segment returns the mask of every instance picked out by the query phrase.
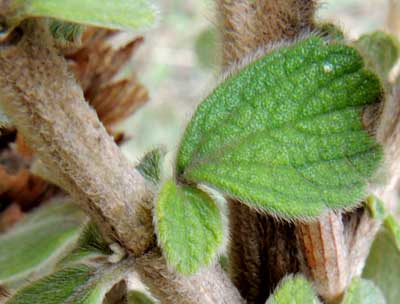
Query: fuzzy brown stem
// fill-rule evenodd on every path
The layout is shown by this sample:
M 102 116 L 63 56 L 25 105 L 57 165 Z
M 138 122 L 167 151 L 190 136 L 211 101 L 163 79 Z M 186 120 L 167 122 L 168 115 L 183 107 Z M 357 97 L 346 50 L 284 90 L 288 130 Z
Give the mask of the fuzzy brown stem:
M 93 109 L 85 102 L 82 91 L 68 70 L 65 59 L 55 49 L 46 24 L 41 21 L 30 21 L 22 26 L 23 33 L 18 42 L 0 44 L 0 102 L 6 113 L 13 121 L 45 166 L 43 172 L 54 180 L 74 197 L 79 205 L 99 224 L 106 236 L 117 241 L 137 257 L 154 248 L 154 241 L 151 210 L 153 190 L 139 173 L 127 161 L 104 128 Z M 192 278 L 179 277 L 168 270 L 164 260 L 159 253 L 157 259 L 148 259 L 149 255 L 137 260 L 149 262 L 138 263 L 138 271 L 164 303 L 242 303 L 240 295 L 220 268 L 212 267 L 204 269 Z M 165 277 L 159 277 L 159 270 L 169 275 Z M 166 290 L 172 294 L 165 294 Z M 221 301 L 225 297 L 227 302 Z
M 68 70 L 67 64 L 54 47 L 46 26 L 41 21 L 26 23 L 23 27 L 23 34 L 18 43 L 0 45 L 0 83 L 1 103 L 6 114 L 10 117 L 24 137 L 55 178 L 100 225 L 108 235 L 117 240 L 137 256 L 147 250 L 153 241 L 153 233 L 151 213 L 151 190 L 141 175 L 128 162 L 100 122 L 95 112 L 85 101 L 81 89 Z
M 136 260 L 137 262 L 136 270 L 144 283 L 149 287 L 152 294 L 160 299 L 163 304 L 195 304 L 199 303 L 204 304 L 237 304 L 244 303 L 239 293 L 221 267 L 217 265 L 201 270 L 196 274 L 188 277 L 177 274 L 170 270 L 166 264 L 165 260 L 158 249 L 157 249 Z
M 217 2 L 220 15 L 220 22 L 223 45 L 223 62 L 225 66 L 229 65 L 240 60 L 260 47 L 270 43 L 293 38 L 302 31 L 312 28 L 313 22 L 314 12 L 316 8 L 316 1 L 310 0 L 218 0 Z

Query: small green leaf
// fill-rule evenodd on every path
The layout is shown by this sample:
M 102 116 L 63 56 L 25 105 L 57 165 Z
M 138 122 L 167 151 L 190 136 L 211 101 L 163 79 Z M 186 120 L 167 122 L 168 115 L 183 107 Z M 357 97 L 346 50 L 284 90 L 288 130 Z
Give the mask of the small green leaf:
M 319 304 L 320 302 L 317 297 L 313 289 L 311 284 L 303 277 L 298 275 L 294 277 L 290 276 L 285 277 L 275 291 L 273 295 L 270 296 L 266 303 L 267 304 L 301 304 L 305 303 L 310 304 Z
M 128 293 L 128 304 L 154 304 L 155 302 L 142 292 L 138 291 L 131 291 L 129 292 Z
M 372 282 L 364 279 L 358 278 L 354 278 L 346 293 L 342 302 L 342 304 L 385 304 L 386 302 L 384 296 L 378 287 Z
M 49 17 L 65 21 L 76 23 L 109 28 L 114 29 L 137 29 L 150 26 L 154 23 L 157 15 L 156 11 L 152 4 L 146 0 L 64 0 L 60 1 L 50 0 L 16 0 L 20 7 L 18 11 L 18 19 L 23 19 L 29 17 Z
M 400 225 L 396 218 L 391 214 L 390 214 L 385 218 L 384 223 L 384 225 L 385 227 L 392 236 L 393 239 L 400 253 Z
M 387 304 L 398 304 L 400 297 L 400 275 L 399 277 L 400 269 L 400 252 L 396 246 L 394 238 L 388 230 L 384 229 L 377 236 L 373 244 L 363 272 L 362 277 L 367 279 L 373 281 L 375 285 L 379 287 L 386 299 Z
M 84 229 L 75 247 L 58 265 L 70 265 L 74 263 L 83 263 L 86 261 L 98 260 L 103 257 L 104 258 L 114 253 L 110 248 L 108 243 L 104 240 L 100 232 L 97 227 L 93 222 L 89 222 Z
M 201 32 L 198 36 L 195 43 L 195 50 L 197 57 L 198 61 L 202 67 L 207 68 L 213 68 L 217 66 L 218 62 L 218 51 L 217 34 L 217 30 L 213 27 L 209 27 Z
M 374 175 L 382 157 L 382 148 L 364 129 L 361 117 L 365 106 L 377 103 L 382 95 L 382 87 L 377 77 L 370 71 L 364 68 L 364 62 L 356 49 L 337 43 L 329 43 L 320 38 L 312 37 L 291 46 L 279 49 L 253 62 L 221 83 L 200 105 L 185 132 L 177 157 L 177 179 L 189 183 L 204 183 L 253 207 L 287 218 L 292 218 L 318 215 L 327 208 L 335 209 L 353 206 L 364 196 L 368 180 Z
M 81 45 L 81 38 L 84 28 L 82 25 L 66 22 L 55 20 L 51 20 L 49 25 L 51 34 L 58 43 L 64 46 L 75 45 Z
M 156 149 L 147 153 L 143 158 L 136 168 L 141 174 L 144 177 L 150 181 L 156 184 L 158 184 L 160 180 L 161 176 L 161 173 L 162 159 L 165 153 L 160 149 Z
M 96 268 L 85 265 L 76 265 L 78 266 L 63 269 L 49 276 L 34 282 L 30 285 L 19 290 L 6 304 L 29 304 L 33 303 L 48 304 L 101 304 L 107 292 L 118 282 L 123 279 L 126 271 L 133 266 L 131 262 L 126 261 L 119 264 L 108 266 L 101 268 Z
M 54 265 L 62 258 L 66 251 L 74 245 L 78 238 L 83 224 L 85 220 L 83 213 L 68 201 L 61 202 L 56 200 L 54 203 L 48 204 L 41 207 L 6 233 L 0 236 L 0 284 L 13 284 L 26 278 L 32 279 L 36 278 L 40 275 L 49 273 Z
M 188 186 L 179 186 L 169 179 L 163 186 L 159 195 L 155 211 L 156 227 L 158 239 L 168 263 L 184 274 L 193 274 L 203 266 L 209 265 L 215 257 L 218 249 L 222 242 L 222 222 L 219 210 L 210 197 L 204 192 L 198 189 Z
M 380 31 L 372 33 L 363 35 L 354 43 L 366 57 L 367 64 L 371 67 L 375 69 L 385 82 L 387 82 L 388 75 L 390 71 L 393 67 L 399 57 L 400 53 L 400 45 L 395 37 Z

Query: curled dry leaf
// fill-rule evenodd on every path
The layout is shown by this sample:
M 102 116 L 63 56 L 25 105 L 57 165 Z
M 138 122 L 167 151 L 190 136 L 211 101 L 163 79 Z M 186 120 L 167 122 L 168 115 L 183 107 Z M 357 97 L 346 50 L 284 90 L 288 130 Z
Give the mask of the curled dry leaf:
M 126 118 L 130 115 L 140 106 L 148 100 L 148 94 L 146 89 L 139 83 L 134 75 L 130 74 L 117 80 L 118 75 L 121 71 L 128 63 L 134 51 L 143 41 L 142 37 L 131 38 L 125 34 L 109 30 L 101 30 L 88 28 L 83 35 L 82 42 L 82 47 L 74 53 L 65 56 L 70 60 L 70 65 L 83 89 L 87 100 L 96 110 L 100 119 L 105 125 L 108 130 L 115 124 Z

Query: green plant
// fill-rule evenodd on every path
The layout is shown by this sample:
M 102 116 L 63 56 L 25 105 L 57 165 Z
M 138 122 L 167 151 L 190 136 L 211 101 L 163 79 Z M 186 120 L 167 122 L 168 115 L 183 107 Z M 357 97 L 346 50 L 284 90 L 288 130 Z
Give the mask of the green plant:
M 221 24 L 223 74 L 217 86 L 199 106 L 188 125 L 179 145 L 172 171 L 165 164 L 165 153 L 160 149 L 148 152 L 135 168 L 130 165 L 84 98 L 82 87 L 72 77 L 64 55 L 80 45 L 85 24 L 115 29 L 147 27 L 154 21 L 155 10 L 147 1 L 51 1 L 0 1 L 0 19 L 3 29 L 0 45 L 0 126 L 14 125 L 38 158 L 32 170 L 68 193 L 68 198 L 56 199 L 41 207 L 0 237 L 0 285 L 7 303 L 151 303 L 154 297 L 165 303 L 364 303 L 396 303 L 398 272 L 388 279 L 381 272 L 391 267 L 397 270 L 400 256 L 400 229 L 395 216 L 388 211 L 385 200 L 393 195 L 398 178 L 398 90 L 388 76 L 399 55 L 398 41 L 384 32 L 363 35 L 358 41 L 351 41 L 333 24 L 318 24 L 313 20 L 317 2 L 295 0 L 275 1 L 257 0 L 217 1 Z M 150 289 L 150 295 L 141 294 L 130 282 L 138 278 Z M 228 260 L 228 273 L 221 268 L 218 261 Z M 226 254 L 223 244 L 230 241 L 230 249 Z

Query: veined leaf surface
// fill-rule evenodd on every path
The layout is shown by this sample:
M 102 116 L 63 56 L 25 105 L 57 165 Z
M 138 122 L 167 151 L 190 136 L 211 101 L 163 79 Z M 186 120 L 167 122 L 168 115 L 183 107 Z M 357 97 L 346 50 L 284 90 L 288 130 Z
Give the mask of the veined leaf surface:
M 181 186 L 177 185 L 172 181 L 168 179 L 163 186 L 159 195 L 155 212 L 157 236 L 168 264 L 176 268 L 180 273 L 187 274 L 195 273 L 200 267 L 205 266 L 211 263 L 215 256 L 218 248 L 222 241 L 222 222 L 219 210 L 210 197 L 204 192 L 198 189 L 188 186 Z
M 379 102 L 382 92 L 380 81 L 373 73 L 365 68 L 362 58 L 355 49 L 338 43 L 329 43 L 320 38 L 312 37 L 292 46 L 281 48 L 253 62 L 220 84 L 199 107 L 186 130 L 177 156 L 177 175 L 179 180 L 207 184 L 251 206 L 288 218 L 319 215 L 326 208 L 340 208 L 352 206 L 364 196 L 368 178 L 372 177 L 379 164 L 382 155 L 380 146 L 363 127 L 362 114 L 365 106 Z
M 384 296 L 378 287 L 371 281 L 359 278 L 355 278 L 352 282 L 345 294 L 344 298 L 341 304 L 386 304 Z

